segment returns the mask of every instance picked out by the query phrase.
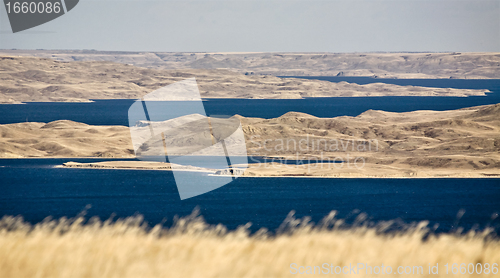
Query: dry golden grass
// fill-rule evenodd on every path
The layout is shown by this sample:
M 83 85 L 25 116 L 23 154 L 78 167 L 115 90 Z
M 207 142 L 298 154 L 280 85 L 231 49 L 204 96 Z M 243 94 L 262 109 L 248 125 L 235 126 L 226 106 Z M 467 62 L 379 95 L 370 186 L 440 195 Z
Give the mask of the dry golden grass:
M 395 273 L 397 266 L 423 266 L 424 275 L 391 274 L 391 277 L 404 276 L 408 277 L 445 276 L 445 263 L 474 263 L 491 264 L 500 262 L 500 241 L 488 236 L 488 231 L 480 233 L 470 233 L 466 235 L 450 234 L 432 235 L 422 240 L 429 233 L 424 222 L 397 233 L 379 233 L 387 223 L 372 227 L 361 225 L 348 229 L 342 228 L 342 221 L 334 219 L 334 212 L 317 225 L 308 224 L 307 219 L 299 220 L 288 217 L 277 236 L 261 231 L 250 236 L 246 226 L 234 231 L 227 231 L 222 225 L 209 226 L 195 213 L 189 217 L 177 220 L 175 225 L 168 229 L 157 226 L 149 229 L 139 217 L 103 222 L 93 219 L 84 225 L 82 217 L 49 221 L 32 226 L 25 223 L 20 218 L 4 217 L 0 222 L 0 277 L 277 277 L 292 276 L 290 264 L 295 263 L 299 266 L 330 264 L 343 266 L 351 264 L 365 263 L 371 266 L 391 266 Z M 428 265 L 439 263 L 439 275 L 428 275 Z M 342 276 L 368 277 L 363 270 L 358 274 L 348 274 Z M 481 274 L 476 277 L 498 276 Z

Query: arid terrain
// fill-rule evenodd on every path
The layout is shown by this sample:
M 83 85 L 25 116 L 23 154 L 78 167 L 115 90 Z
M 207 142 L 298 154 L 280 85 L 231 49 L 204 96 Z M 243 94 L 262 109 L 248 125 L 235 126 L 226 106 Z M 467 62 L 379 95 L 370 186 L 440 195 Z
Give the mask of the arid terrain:
M 86 124 L 63 120 L 49 123 L 41 123 L 33 122 L 10 124 L 0 126 L 1 142 L 1 157 L 100 157 L 133 157 L 134 153 L 132 149 L 129 128 L 124 126 L 91 126 Z
M 419 111 L 403 113 L 394 113 L 370 110 L 356 117 L 319 118 L 301 113 L 291 112 L 275 119 L 265 119 L 240 117 L 249 155 L 275 158 L 275 162 L 252 164 L 244 176 L 308 176 L 333 177 L 500 177 L 500 104 L 447 111 Z M 0 157 L 134 157 L 129 128 L 124 126 L 93 126 L 64 120 L 47 123 L 21 123 L 0 125 Z M 173 142 L 190 140 L 196 134 L 187 130 L 166 138 Z M 296 160 L 311 164 L 303 165 L 285 165 L 283 159 Z M 124 168 L 115 164 L 110 168 Z
M 118 52 L 87 50 L 0 50 L 0 55 L 31 56 L 50 58 L 61 61 L 109 61 L 149 68 L 172 69 L 224 69 L 249 75 L 300 76 L 366 76 L 382 78 L 454 78 L 471 79 L 500 78 L 500 53 L 459 53 L 455 52 L 445 53 L 257 53 L 188 53 L 178 52 L 174 53 L 146 52 Z
M 245 172 L 245 176 L 376 177 L 495 177 L 500 175 L 500 104 L 469 108 L 452 111 L 419 111 L 404 113 L 393 113 L 369 110 L 356 117 L 319 118 L 301 113 L 291 112 L 274 119 L 236 117 L 241 121 L 249 155 L 276 159 L 265 163 L 255 163 Z M 126 57 L 135 59 L 137 65 L 152 67 L 147 62 L 153 54 L 113 53 L 81 51 L 61 51 L 47 58 L 12 56 L 24 53 L 10 50 L 7 56 L 0 57 L 0 103 L 15 103 L 37 101 L 89 101 L 93 99 L 137 99 L 154 90 L 187 78 L 196 77 L 202 98 L 265 98 L 272 99 L 316 97 L 397 96 L 460 96 L 483 95 L 489 90 L 467 90 L 401 86 L 378 83 L 359 85 L 345 82 L 335 83 L 325 81 L 281 78 L 268 75 L 244 74 L 233 71 L 238 63 L 233 68 L 220 66 L 212 60 L 227 56 L 236 59 L 256 59 L 262 63 L 277 59 L 289 59 L 291 54 L 258 59 L 259 54 L 206 54 L 201 59 L 198 54 L 178 54 L 178 66 L 158 66 L 154 68 L 145 68 L 108 61 L 125 62 Z M 48 123 L 25 122 L 0 126 L 0 157 L 94 157 L 135 158 L 129 127 L 123 126 L 92 126 L 65 120 Z M 459 62 L 476 61 L 476 68 L 492 69 L 495 74 L 499 67 L 492 62 L 500 56 L 493 54 L 449 54 L 408 54 L 407 61 L 419 60 L 420 66 L 429 70 L 431 57 L 442 59 L 448 67 Z M 72 167 L 148 168 L 167 169 L 168 165 L 145 166 L 143 161 L 132 167 L 129 161 L 121 165 L 113 164 L 72 165 Z M 193 139 L 198 128 L 194 125 L 192 131 L 185 129 L 178 133 L 169 135 L 170 142 L 185 142 Z M 385 59 L 400 57 L 393 54 L 366 54 L 355 59 L 349 53 L 348 65 L 352 59 L 380 60 L 379 68 L 384 68 Z M 337 56 L 307 54 L 310 59 L 327 60 Z M 194 59 L 188 69 L 163 69 L 182 67 L 181 60 Z M 174 54 L 154 55 L 172 64 Z M 299 161 L 299 165 L 290 165 L 283 159 Z M 306 57 L 294 53 L 297 63 Z M 43 56 L 49 52 L 28 52 L 34 55 Z M 104 61 L 86 61 L 90 58 Z M 262 70 L 264 66 L 254 65 Z
M 401 86 L 379 83 L 360 85 L 345 82 L 337 83 L 315 80 L 280 78 L 272 76 L 257 76 L 245 75 L 227 70 L 194 69 L 172 70 L 149 69 L 111 62 L 61 62 L 43 58 L 0 56 L 0 103 L 43 102 L 86 102 L 92 99 L 137 99 L 161 87 L 192 77 L 196 78 L 202 98 L 241 98 L 264 99 L 298 99 L 308 97 L 348 97 L 371 96 L 460 96 L 483 95 L 489 90 L 473 90 L 419 87 L 415 86 Z

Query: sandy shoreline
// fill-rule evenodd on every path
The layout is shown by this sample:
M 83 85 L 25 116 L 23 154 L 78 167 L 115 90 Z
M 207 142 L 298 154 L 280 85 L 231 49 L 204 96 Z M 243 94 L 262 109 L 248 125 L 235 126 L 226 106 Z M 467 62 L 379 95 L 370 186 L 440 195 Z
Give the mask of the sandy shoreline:
M 200 167 L 179 165 L 178 164 L 174 165 L 170 163 L 155 162 L 143 161 L 107 161 L 103 162 L 88 163 L 68 162 L 64 163 L 61 165 L 56 165 L 55 168 L 63 168 L 98 169 L 106 169 L 129 170 L 145 170 L 182 171 L 214 173 L 218 170 L 215 169 L 201 168 Z
M 287 165 L 279 165 L 268 163 L 261 164 L 250 164 L 248 169 L 239 177 L 254 178 L 329 178 L 338 179 L 353 178 L 376 179 L 420 179 L 443 178 L 500 178 L 500 173 L 495 173 L 491 171 L 472 172 L 454 171 L 435 170 L 429 169 L 428 171 L 414 172 L 409 173 L 404 171 L 400 174 L 394 173 L 374 174 L 381 169 L 374 168 L 372 164 L 364 168 L 341 172 L 316 170 L 318 167 L 322 167 L 327 164 L 314 165 L 314 171 L 303 173 L 298 172 L 306 170 L 308 165 L 301 165 L 300 167 Z M 54 167 L 61 168 L 94 169 L 136 170 L 151 170 L 174 171 L 169 163 L 138 161 L 105 161 L 107 162 L 84 163 L 68 162 Z M 200 169 L 195 167 L 185 166 L 181 166 L 182 168 L 175 169 L 175 171 L 206 172 L 211 176 L 231 176 L 223 174 L 216 174 L 221 170 L 209 169 Z

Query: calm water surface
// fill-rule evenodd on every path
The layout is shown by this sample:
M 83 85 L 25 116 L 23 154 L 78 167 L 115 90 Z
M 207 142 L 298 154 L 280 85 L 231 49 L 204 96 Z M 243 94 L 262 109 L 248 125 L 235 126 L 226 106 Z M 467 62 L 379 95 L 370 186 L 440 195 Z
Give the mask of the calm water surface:
M 410 85 L 421 85 L 439 87 L 448 87 L 468 89 L 488 89 L 492 92 L 484 96 L 460 97 L 359 97 L 288 99 L 269 100 L 229 99 L 215 99 L 205 100 L 204 104 L 207 115 L 233 115 L 237 114 L 248 117 L 274 118 L 291 111 L 307 113 L 319 117 L 356 116 L 370 109 L 382 110 L 393 112 L 403 112 L 419 110 L 436 110 L 441 111 L 481 105 L 500 103 L 500 80 L 459 80 L 391 79 L 353 78 L 361 84 L 380 82 L 404 83 Z M 96 125 L 128 125 L 128 109 L 134 100 L 97 100 L 91 103 L 37 103 L 0 105 L 0 124 L 23 122 L 27 121 L 46 122 L 65 119 Z M 333 77 L 307 77 L 338 82 L 344 80 Z M 180 107 L 184 106 L 189 107 L 189 103 L 183 102 L 176 102 L 176 106 Z M 165 117 L 169 118 L 169 111 L 165 110 Z M 158 102 L 159 107 L 165 104 Z
M 232 229 L 251 221 L 253 231 L 263 226 L 275 231 L 291 210 L 295 210 L 298 217 L 309 216 L 316 222 L 333 210 L 338 210 L 340 218 L 353 218 L 353 210 L 359 210 L 368 214 L 372 221 L 399 219 L 408 222 L 427 220 L 440 224 L 440 231 L 448 231 L 456 225 L 471 228 L 475 223 L 484 228 L 488 224 L 500 229 L 499 218 L 492 220 L 492 215 L 500 212 L 500 179 L 336 179 L 314 178 L 240 178 L 216 190 L 184 201 L 180 200 L 171 172 L 147 170 L 67 169 L 51 167 L 67 161 L 94 162 L 101 159 L 0 159 L 0 176 L 2 180 L 0 200 L 0 215 L 21 215 L 27 220 L 34 223 L 41 221 L 46 217 L 75 216 L 91 204 L 86 214 L 106 219 L 115 213 L 118 218 L 142 213 L 150 224 L 160 223 L 165 217 L 169 226 L 174 215 L 184 216 L 190 214 L 197 205 L 209 224 L 222 223 Z M 457 222 L 456 214 L 462 209 L 466 210 L 464 216 Z M 204 173 L 192 173 L 193 178 L 208 178 Z

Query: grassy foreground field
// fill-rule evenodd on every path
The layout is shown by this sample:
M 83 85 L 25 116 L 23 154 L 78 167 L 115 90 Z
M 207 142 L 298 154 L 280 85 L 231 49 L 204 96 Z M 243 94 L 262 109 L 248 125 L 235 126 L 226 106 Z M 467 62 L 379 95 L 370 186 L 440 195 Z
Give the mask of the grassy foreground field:
M 426 223 L 411 226 L 398 233 L 380 233 L 392 223 L 382 223 L 372 228 L 362 223 L 353 228 L 342 228 L 342 220 L 335 219 L 334 211 L 317 225 L 308 224 L 308 219 L 295 219 L 290 215 L 275 236 L 263 231 L 250 235 L 246 226 L 234 231 L 227 231 L 222 225 L 209 226 L 194 212 L 191 216 L 177 220 L 175 225 L 169 229 L 158 226 L 149 229 L 140 216 L 121 220 L 103 222 L 91 218 L 85 225 L 83 217 L 48 221 L 32 226 L 15 217 L 4 217 L 0 222 L 0 277 L 287 277 L 298 271 L 299 266 L 321 266 L 325 263 L 336 266 L 347 267 L 343 269 L 351 274 L 330 275 L 325 276 L 363 277 L 386 276 L 390 274 L 370 274 L 369 265 L 376 272 L 376 266 L 383 266 L 387 273 L 389 265 L 392 269 L 391 277 L 439 277 L 443 276 L 466 277 L 498 277 L 492 273 L 492 265 L 500 262 L 500 241 L 489 236 L 491 230 L 480 233 L 429 235 Z M 461 263 L 489 265 L 489 274 L 471 275 L 451 275 L 453 262 L 458 264 L 458 272 Z M 397 274 L 398 266 L 407 267 L 422 266 L 423 274 Z M 364 263 L 365 268 L 353 273 L 348 266 Z M 434 266 L 439 262 L 439 274 L 429 274 L 429 264 Z M 449 266 L 449 275 L 445 275 L 447 262 Z

